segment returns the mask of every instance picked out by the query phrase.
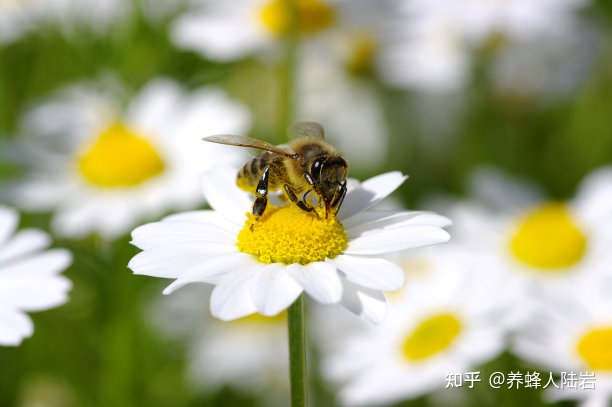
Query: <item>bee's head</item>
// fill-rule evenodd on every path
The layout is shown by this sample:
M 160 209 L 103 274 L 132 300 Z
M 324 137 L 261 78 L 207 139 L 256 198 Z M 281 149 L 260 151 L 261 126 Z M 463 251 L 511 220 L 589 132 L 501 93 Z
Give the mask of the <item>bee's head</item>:
M 310 168 L 310 173 L 315 191 L 317 192 L 325 207 L 327 217 L 331 209 L 334 214 L 338 212 L 346 193 L 346 181 L 348 170 L 348 164 L 341 156 L 320 156 L 312 161 Z

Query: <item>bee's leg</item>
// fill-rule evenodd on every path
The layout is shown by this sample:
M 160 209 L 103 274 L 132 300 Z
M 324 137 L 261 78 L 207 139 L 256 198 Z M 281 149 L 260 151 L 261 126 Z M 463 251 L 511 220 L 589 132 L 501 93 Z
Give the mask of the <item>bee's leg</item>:
M 285 184 L 284 187 L 285 192 L 290 201 L 294 202 L 299 208 L 307 212 L 310 212 L 314 210 L 314 208 L 308 205 L 303 199 L 299 199 L 294 191 L 289 184 Z
M 261 216 L 265 211 L 267 204 L 267 200 L 269 177 L 269 167 L 266 167 L 263 172 L 260 178 L 255 191 L 256 198 L 253 205 L 252 212 L 257 217 Z

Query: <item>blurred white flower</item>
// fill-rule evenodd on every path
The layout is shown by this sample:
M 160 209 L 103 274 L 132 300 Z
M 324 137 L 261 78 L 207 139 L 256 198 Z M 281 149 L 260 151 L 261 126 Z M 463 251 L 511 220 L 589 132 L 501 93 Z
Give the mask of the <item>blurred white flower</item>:
M 59 25 L 61 29 L 68 32 L 75 29 L 85 28 L 95 33 L 103 33 L 114 23 L 127 15 L 131 8 L 130 2 L 121 0 L 5 0 L 0 2 L 0 44 L 15 40 L 30 30 L 44 25 L 53 24 Z
M 582 280 L 561 290 L 547 293 L 539 298 L 531 319 L 517 337 L 514 351 L 528 361 L 559 374 L 555 379 L 555 385 L 548 386 L 546 395 L 551 401 L 568 400 L 578 400 L 583 407 L 607 407 L 612 399 L 612 285 L 609 279 Z M 594 372 L 595 377 L 587 377 Z
M 378 69 L 383 79 L 394 86 L 435 93 L 459 90 L 464 84 L 469 71 L 470 64 L 467 44 L 453 16 L 444 14 L 439 15 L 435 14 L 415 13 L 412 9 L 408 10 L 402 7 L 391 22 L 385 40 L 382 45 Z
M 583 279 L 591 279 L 611 273 L 608 265 L 610 260 L 609 249 L 612 244 L 612 169 L 600 169 L 585 179 L 574 199 L 564 202 L 544 201 L 535 189 L 517 183 L 493 170 L 480 171 L 474 179 L 478 204 L 460 204 L 451 213 L 455 221 L 453 230 L 456 241 L 461 242 L 476 250 L 495 255 L 499 263 L 498 267 L 512 278 L 518 278 L 523 282 L 528 298 L 539 295 L 537 289 L 544 287 L 560 287 L 573 284 Z M 521 306 L 528 303 L 519 300 Z
M 28 29 L 32 24 L 31 11 L 31 7 L 28 7 L 30 2 L 15 1 L 4 1 L 0 2 L 0 44 L 10 42 L 16 39 L 28 30 Z
M 461 18 L 465 32 L 470 40 L 483 42 L 491 36 L 500 34 L 512 41 L 530 39 L 559 29 L 563 26 L 571 26 L 575 20 L 577 11 L 590 0 L 541 0 L 537 1 L 525 0 L 469 0 L 460 2 L 442 1 L 445 13 L 451 13 Z M 432 2 L 425 0 L 419 0 L 431 4 Z M 555 24 L 549 23 L 555 20 Z
M 375 87 L 367 80 L 351 73 L 340 53 L 335 52 L 331 47 L 312 46 L 305 48 L 299 67 L 298 84 L 298 118 L 320 122 L 327 130 L 326 136 L 343 154 L 349 161 L 352 168 L 371 169 L 383 164 L 387 156 L 389 137 L 383 111 Z M 368 64 L 374 61 L 355 62 L 352 69 L 362 69 L 356 64 Z
M 380 26 L 386 21 L 383 17 L 388 1 L 354 0 L 350 1 L 300 0 L 298 4 L 308 40 L 302 44 L 298 66 L 297 115 L 300 119 L 321 122 L 328 130 L 329 139 L 359 168 L 373 169 L 384 160 L 388 142 L 382 109 L 374 88 L 364 77 L 373 75 L 380 38 Z M 207 58 L 225 61 L 265 53 L 274 50 L 283 34 L 276 28 L 270 32 L 270 18 L 278 25 L 277 19 L 285 19 L 287 3 L 283 0 L 243 0 L 236 2 L 204 2 L 202 10 L 193 14 L 188 13 L 175 24 L 173 36 L 178 46 L 199 51 Z
M 246 57 L 269 50 L 281 38 L 288 32 L 290 17 L 289 3 L 284 0 L 251 0 L 219 1 L 201 0 L 200 9 L 187 13 L 176 21 L 172 31 L 173 40 L 177 46 L 197 51 L 207 58 L 222 61 L 229 61 Z M 302 35 L 309 36 L 321 33 L 334 25 L 337 20 L 336 0 L 298 0 L 298 17 L 300 21 Z
M 555 99 L 572 95 L 575 90 L 589 78 L 590 70 L 599 54 L 598 39 L 598 33 L 580 25 L 571 30 L 564 29 L 548 33 L 527 41 L 516 41 L 502 48 L 493 62 L 492 71 L 492 79 L 498 91 L 504 95 L 521 98 L 538 96 L 547 99 Z
M 338 21 L 321 40 L 305 42 L 300 49 L 300 57 L 297 71 L 297 116 L 303 119 L 321 122 L 328 131 L 328 138 L 347 158 L 351 163 L 352 168 L 360 170 L 372 170 L 384 163 L 387 153 L 389 135 L 383 111 L 381 91 L 373 80 L 376 74 L 376 65 L 382 41 L 382 28 L 388 19 L 388 1 L 353 0 L 349 2 L 338 2 L 337 7 Z
M 353 182 L 337 218 L 319 218 L 293 205 L 271 207 L 261 219 L 257 220 L 250 214 L 252 203 L 247 193 L 239 189 L 235 183 L 237 169 L 219 168 L 208 173 L 204 180 L 204 190 L 206 198 L 214 210 L 182 213 L 138 228 L 132 233 L 132 243 L 144 251 L 130 260 L 129 267 L 137 274 L 176 279 L 163 292 L 168 294 L 190 283 L 203 282 L 215 285 L 211 298 L 211 313 L 221 320 L 233 320 L 257 312 L 269 316 L 278 314 L 287 307 L 304 291 L 321 303 L 339 303 L 356 314 L 373 321 L 381 321 L 386 311 L 386 301 L 383 292 L 400 289 L 404 280 L 404 272 L 392 262 L 379 258 L 384 254 L 447 241 L 450 235 L 442 228 L 449 225 L 449 220 L 432 212 L 378 211 L 371 209 L 402 184 L 406 177 L 397 172 L 380 175 L 361 183 Z
M 71 263 L 71 256 L 68 251 L 60 249 L 46 250 L 51 243 L 49 236 L 40 230 L 32 229 L 26 229 L 15 232 L 19 219 L 17 212 L 9 208 L 0 205 L 0 345 L 16 346 L 20 344 L 24 338 L 30 337 L 33 333 L 33 323 L 26 313 L 40 311 L 59 306 L 67 301 L 67 294 L 71 287 L 70 280 L 60 275 Z
M 398 0 L 393 3 L 395 11 L 387 24 L 379 65 L 381 76 L 394 86 L 432 92 L 444 92 L 461 89 L 469 75 L 471 53 L 476 49 L 493 45 L 497 42 L 524 45 L 543 37 L 564 33 L 569 37 L 575 30 L 577 11 L 589 0 L 468 0 L 464 1 L 442 0 Z
M 495 357 L 504 349 L 506 333 L 515 323 L 512 310 L 515 300 L 513 287 L 506 284 L 503 273 L 496 272 L 493 259 L 489 256 L 471 252 L 452 245 L 436 247 L 415 257 L 406 258 L 407 284 L 401 292 L 390 297 L 392 303 L 388 317 L 382 325 L 368 330 L 353 331 L 335 352 L 330 352 L 325 364 L 325 371 L 328 377 L 344 383 L 339 394 L 343 405 L 360 405 L 367 406 L 387 404 L 420 396 L 446 386 L 448 374 L 462 374 Z
M 222 90 L 207 87 L 187 94 L 176 84 L 167 80 L 156 80 L 148 85 L 123 110 L 118 98 L 109 91 L 86 85 L 74 86 L 56 95 L 27 114 L 23 129 L 29 143 L 28 147 L 32 155 L 30 176 L 14 188 L 13 197 L 16 203 L 29 210 L 55 210 L 52 227 L 59 234 L 76 238 L 95 232 L 108 239 L 126 232 L 138 222 L 172 208 L 193 208 L 203 202 L 198 183 L 202 172 L 217 164 L 235 163 L 241 156 L 240 151 L 232 151 L 200 141 L 203 134 L 242 133 L 249 129 L 250 113 L 241 105 L 228 98 Z
M 472 43 L 481 44 L 496 35 L 501 35 L 510 41 L 530 39 L 557 30 L 566 25 L 572 25 L 576 18 L 577 11 L 589 1 L 587 0 L 542 0 L 538 1 L 524 0 L 465 0 L 460 2 L 451 0 L 400 0 L 413 12 L 418 15 L 445 17 L 451 17 L 464 38 Z M 555 24 L 549 23 L 555 20 Z
M 190 363 L 190 378 L 202 387 L 230 385 L 251 391 L 258 392 L 263 388 L 281 390 L 286 390 L 286 378 L 288 374 L 287 325 L 285 312 L 273 317 L 267 317 L 256 314 L 227 323 L 216 320 L 211 320 L 206 334 L 196 340 L 192 345 Z
M 284 313 L 271 318 L 255 315 L 229 323 L 222 322 L 210 317 L 205 307 L 211 293 L 208 287 L 193 285 L 170 296 L 165 296 L 156 300 L 150 314 L 157 329 L 168 338 L 184 340 L 187 344 L 189 368 L 188 376 L 190 382 L 195 388 L 209 391 L 213 388 L 228 386 L 259 394 L 268 400 L 272 393 L 283 398 L 284 392 L 288 391 L 286 378 L 288 373 L 287 327 Z

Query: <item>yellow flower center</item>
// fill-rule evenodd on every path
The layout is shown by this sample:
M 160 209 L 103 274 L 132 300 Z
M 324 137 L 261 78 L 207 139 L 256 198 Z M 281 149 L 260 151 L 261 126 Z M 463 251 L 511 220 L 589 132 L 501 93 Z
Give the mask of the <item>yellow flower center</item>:
M 163 173 L 165 166 L 164 162 L 154 145 L 147 139 L 120 123 L 116 123 L 103 130 L 96 138 L 77 158 L 78 171 L 87 183 L 100 188 L 118 188 L 133 187 L 151 179 Z
M 602 326 L 590 330 L 586 333 L 578 340 L 577 349 L 578 354 L 588 367 L 595 371 L 605 371 L 612 372 L 612 326 Z
M 374 60 L 377 48 L 377 42 L 369 35 L 359 35 L 353 42 L 350 52 L 346 61 L 346 69 L 352 74 L 360 76 L 363 76 L 371 74 L 373 68 Z
M 560 203 L 549 203 L 537 208 L 529 213 L 522 219 L 511 238 L 510 245 L 510 250 L 516 259 L 528 266 L 550 272 L 562 270 L 578 263 L 584 257 L 587 247 L 587 238 L 565 205 Z
M 298 0 L 297 5 L 296 16 L 299 34 L 315 34 L 324 30 L 332 26 L 335 20 L 335 10 L 323 0 Z M 260 22 L 268 32 L 276 36 L 281 37 L 288 34 L 290 31 L 292 19 L 291 12 L 292 14 L 291 6 L 287 0 L 270 0 L 259 10 L 258 17 Z
M 462 330 L 462 324 L 458 317 L 452 313 L 439 313 L 428 317 L 423 320 L 407 335 L 402 344 L 401 350 L 403 358 L 410 362 L 421 362 L 434 356 L 448 349 L 456 340 Z
M 240 251 L 251 254 L 263 263 L 306 264 L 335 257 L 343 252 L 347 248 L 348 240 L 342 224 L 333 217 L 326 219 L 304 211 L 293 205 L 274 207 L 269 205 L 263 216 L 257 219 L 251 214 L 247 214 L 247 219 L 237 238 L 237 246 Z

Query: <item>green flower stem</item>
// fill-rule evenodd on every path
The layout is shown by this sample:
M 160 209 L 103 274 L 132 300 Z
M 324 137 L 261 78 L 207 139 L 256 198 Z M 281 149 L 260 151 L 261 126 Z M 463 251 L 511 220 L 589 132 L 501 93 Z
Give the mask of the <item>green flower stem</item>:
M 279 77 L 279 83 L 278 126 L 277 131 L 279 139 L 284 139 L 288 136 L 287 132 L 294 119 L 296 107 L 296 73 L 298 58 L 299 32 L 296 0 L 288 0 L 287 5 L 290 16 L 290 29 L 285 38 L 283 44 L 284 57 L 280 64 Z
M 100 333 L 101 343 L 100 347 L 102 351 L 101 358 L 99 389 L 100 393 L 98 402 L 98 406 L 133 406 L 137 404 L 135 399 L 137 350 L 137 338 L 135 330 L 139 319 L 135 288 L 136 281 L 125 266 L 133 254 L 133 250 L 124 238 L 113 244 L 99 240 L 95 243 L 99 252 L 103 253 L 106 265 L 106 285 L 102 288 L 106 291 L 103 296 L 102 311 L 105 317 L 104 326 Z
M 278 135 L 282 140 L 287 136 L 287 130 L 294 120 L 296 105 L 296 93 L 295 89 L 296 69 L 298 60 L 299 26 L 297 4 L 297 0 L 288 0 L 287 5 L 290 18 L 290 30 L 284 41 L 284 57 L 280 69 L 279 76 Z M 306 365 L 306 342 L 304 318 L 304 298 L 302 294 L 290 307 L 288 311 L 288 330 L 290 373 L 291 407 L 304 407 L 306 403 L 306 386 L 307 382 Z
M 304 312 L 304 295 L 301 295 L 290 307 L 288 313 L 288 330 L 289 344 L 291 399 L 291 407 L 305 407 L 307 395 L 306 388 L 307 381 L 306 370 L 306 346 Z

